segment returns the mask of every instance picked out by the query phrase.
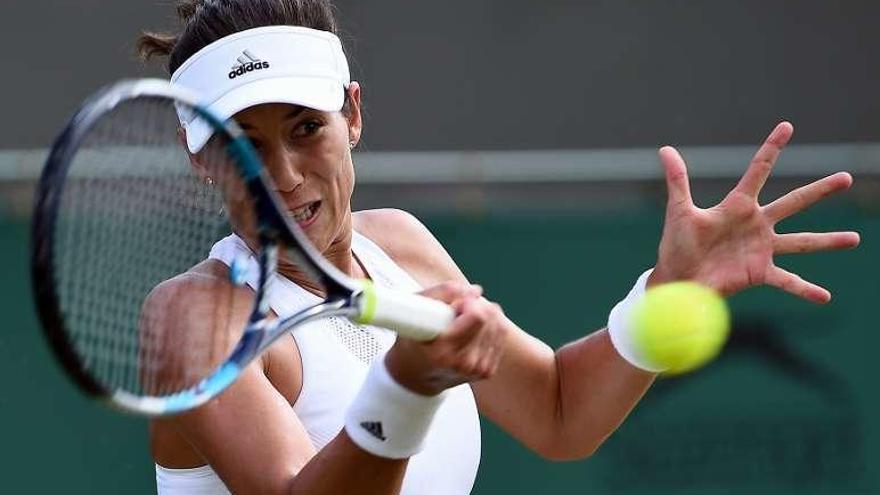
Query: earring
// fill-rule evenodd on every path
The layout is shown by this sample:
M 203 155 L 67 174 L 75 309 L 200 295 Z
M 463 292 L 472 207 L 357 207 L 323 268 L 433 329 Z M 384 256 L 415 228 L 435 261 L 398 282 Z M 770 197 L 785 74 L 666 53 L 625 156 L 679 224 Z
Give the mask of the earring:
M 209 177 L 208 176 L 205 180 L 205 184 L 209 186 L 213 186 L 214 185 L 214 181 L 213 178 Z
M 352 141 L 349 144 L 350 149 L 354 149 L 356 145 L 356 142 Z

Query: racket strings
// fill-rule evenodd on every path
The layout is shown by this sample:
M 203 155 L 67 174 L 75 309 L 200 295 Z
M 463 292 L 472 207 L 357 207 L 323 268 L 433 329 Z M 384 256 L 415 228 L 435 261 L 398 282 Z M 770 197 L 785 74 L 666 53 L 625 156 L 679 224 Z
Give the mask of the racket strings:
M 181 275 L 206 258 L 213 244 L 233 231 L 228 216 L 229 193 L 236 202 L 248 201 L 220 138 L 199 155 L 202 169 L 196 170 L 182 144 L 175 108 L 171 100 L 153 98 L 125 101 L 97 121 L 83 139 L 69 169 L 57 214 L 53 260 L 56 291 L 73 349 L 88 372 L 107 390 L 122 390 L 139 395 L 166 395 L 194 386 L 222 361 L 239 337 L 232 329 L 233 286 L 214 283 L 212 295 L 221 303 L 183 309 L 177 299 L 199 289 L 184 282 L 163 299 L 156 287 L 169 280 L 181 281 Z

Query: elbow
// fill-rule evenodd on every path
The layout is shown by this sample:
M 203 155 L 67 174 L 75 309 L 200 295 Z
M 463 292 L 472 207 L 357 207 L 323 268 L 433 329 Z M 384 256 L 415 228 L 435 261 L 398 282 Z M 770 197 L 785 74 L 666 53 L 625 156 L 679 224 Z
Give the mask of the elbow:
M 549 461 L 558 462 L 574 461 L 583 460 L 592 457 L 603 443 L 604 438 L 596 441 L 580 442 L 573 442 L 569 439 L 563 438 L 555 438 L 553 441 L 547 442 L 533 448 L 533 451 L 542 458 Z

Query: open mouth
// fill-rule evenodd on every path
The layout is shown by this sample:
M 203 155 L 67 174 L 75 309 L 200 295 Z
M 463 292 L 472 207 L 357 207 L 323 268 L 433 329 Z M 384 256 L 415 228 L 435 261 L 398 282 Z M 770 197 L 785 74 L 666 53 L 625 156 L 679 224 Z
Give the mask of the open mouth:
M 290 211 L 291 216 L 301 228 L 305 228 L 312 224 L 317 216 L 321 205 L 321 201 L 315 201 L 317 202 L 310 203 L 294 210 Z

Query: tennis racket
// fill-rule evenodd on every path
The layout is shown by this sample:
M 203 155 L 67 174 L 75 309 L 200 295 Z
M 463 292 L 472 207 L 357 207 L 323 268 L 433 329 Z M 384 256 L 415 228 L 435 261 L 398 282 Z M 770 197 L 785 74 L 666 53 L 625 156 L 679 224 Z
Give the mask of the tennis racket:
M 322 257 L 287 212 L 251 144 L 233 121 L 223 122 L 200 104 L 197 97 L 159 80 L 123 81 L 103 89 L 84 103 L 54 143 L 38 185 L 32 229 L 32 272 L 34 292 L 42 327 L 56 358 L 81 390 L 126 411 L 153 416 L 179 413 L 203 404 L 233 383 L 247 364 L 288 331 L 316 319 L 334 316 L 390 329 L 403 336 L 424 341 L 432 339 L 450 325 L 455 313 L 445 304 L 418 295 L 394 291 L 348 277 Z M 267 298 L 280 258 L 291 262 L 324 291 L 322 301 L 294 314 L 273 316 Z M 160 285 L 175 284 L 193 291 L 209 290 L 213 304 L 193 307 L 175 318 L 189 318 L 199 330 L 181 334 L 158 322 L 170 317 L 154 299 Z M 196 266 L 205 260 L 213 244 L 234 232 L 253 253 L 247 261 L 233 260 L 227 280 L 207 282 Z M 180 119 L 213 129 L 213 137 L 201 152 L 190 155 L 183 142 Z M 236 322 L 229 306 L 241 303 L 243 291 L 251 309 L 246 322 Z M 242 286 L 249 276 L 252 284 L 252 291 Z

